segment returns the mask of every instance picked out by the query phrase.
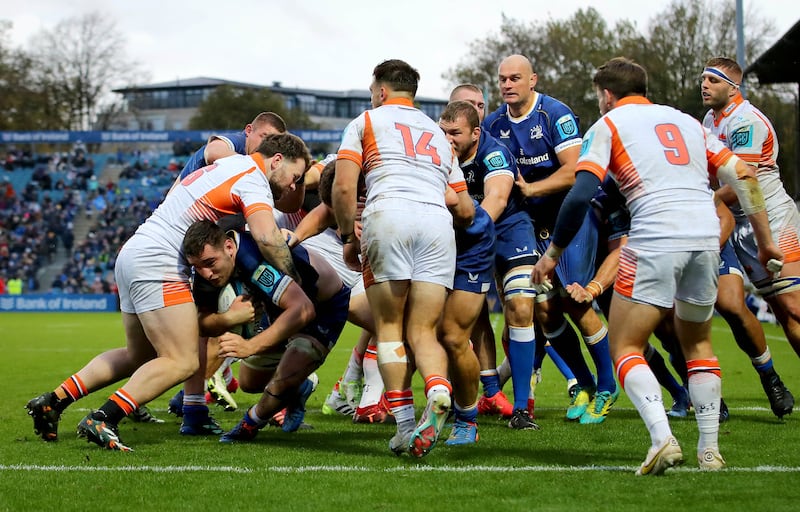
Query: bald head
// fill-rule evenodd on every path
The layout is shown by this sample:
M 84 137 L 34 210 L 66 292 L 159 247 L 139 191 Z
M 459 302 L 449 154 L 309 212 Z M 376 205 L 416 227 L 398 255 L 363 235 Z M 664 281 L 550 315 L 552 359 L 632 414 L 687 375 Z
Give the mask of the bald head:
M 523 55 L 516 54 L 507 57 L 500 62 L 499 70 L 504 68 L 517 70 L 526 71 L 530 74 L 534 73 L 531 61 Z
M 508 105 L 509 113 L 515 117 L 519 117 L 531 109 L 534 99 L 534 88 L 538 77 L 533 71 L 533 67 L 529 59 L 521 55 L 511 55 L 501 62 L 498 69 L 498 75 L 500 92 L 504 102 Z

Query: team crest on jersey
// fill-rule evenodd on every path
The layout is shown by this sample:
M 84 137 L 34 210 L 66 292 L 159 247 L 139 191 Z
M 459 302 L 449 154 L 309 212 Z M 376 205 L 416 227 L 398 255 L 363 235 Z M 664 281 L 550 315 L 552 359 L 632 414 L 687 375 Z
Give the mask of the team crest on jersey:
M 731 133 L 728 139 L 729 143 L 730 149 L 751 147 L 753 143 L 753 127 L 751 126 L 742 127 L 737 129 Z
M 589 149 L 591 146 L 594 135 L 593 131 L 585 136 L 584 136 L 581 147 L 580 154 L 579 158 L 583 156 L 588 153 Z
M 465 175 L 465 181 L 469 183 L 473 183 L 475 180 L 474 171 L 470 170 Z
M 483 162 L 486 167 L 488 171 L 494 171 L 500 169 L 504 169 L 509 167 L 509 163 L 501 151 L 494 151 L 486 156 L 483 160 Z
M 262 264 L 255 271 L 253 275 L 253 280 L 263 287 L 269 289 L 273 287 L 275 283 L 275 277 L 268 267 Z
M 567 114 L 559 118 L 556 122 L 556 126 L 558 131 L 562 138 L 568 138 L 573 136 L 577 134 L 578 129 L 577 124 L 574 118 L 571 114 Z
M 509 139 L 510 137 L 510 131 L 512 130 L 502 130 L 501 128 L 499 138 L 504 139 Z
M 543 136 L 543 130 L 541 125 L 537 125 L 530 129 L 530 136 L 531 140 L 537 140 L 542 138 Z

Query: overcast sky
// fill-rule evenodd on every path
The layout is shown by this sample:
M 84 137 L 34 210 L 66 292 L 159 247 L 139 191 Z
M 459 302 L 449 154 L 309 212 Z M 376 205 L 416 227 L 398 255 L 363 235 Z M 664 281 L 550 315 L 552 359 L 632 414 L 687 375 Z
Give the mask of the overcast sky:
M 266 85 L 278 80 L 283 86 L 338 90 L 368 88 L 373 66 L 388 58 L 401 58 L 417 68 L 422 75 L 418 95 L 443 98 L 450 91 L 441 74 L 465 58 L 470 41 L 498 32 L 502 13 L 525 22 L 550 18 L 565 19 L 578 9 L 594 5 L 611 24 L 622 18 L 633 20 L 643 32 L 653 16 L 670 3 L 666 0 L 557 0 L 544 7 L 537 7 L 545 2 L 530 0 L 404 0 L 392 3 L 358 0 L 235 0 L 224 2 L 205 0 L 170 1 L 164 0 L 113 1 L 109 0 L 4 0 L 0 18 L 13 21 L 12 42 L 23 47 L 39 29 L 50 28 L 63 19 L 95 10 L 111 17 L 127 40 L 127 53 L 150 75 L 143 77 L 142 84 L 204 76 Z M 760 16 L 774 22 L 778 31 L 767 40 L 774 42 L 800 18 L 800 2 L 793 0 L 744 0 L 745 10 L 756 9 Z

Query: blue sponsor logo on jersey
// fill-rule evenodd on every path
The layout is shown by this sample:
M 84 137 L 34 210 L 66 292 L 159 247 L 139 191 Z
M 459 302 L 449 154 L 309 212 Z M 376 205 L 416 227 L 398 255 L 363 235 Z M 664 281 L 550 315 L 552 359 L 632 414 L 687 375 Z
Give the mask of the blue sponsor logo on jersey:
M 488 154 L 483 160 L 483 162 L 488 171 L 492 171 L 509 168 L 510 164 L 503 153 L 504 152 L 499 151 L 495 151 Z
M 753 125 L 742 127 L 737 129 L 729 135 L 728 141 L 731 149 L 752 147 L 753 141 Z
M 595 133 L 591 132 L 585 136 L 584 136 L 581 147 L 580 154 L 579 158 L 582 157 L 589 152 L 589 147 L 590 149 L 593 139 Z
M 577 135 L 578 131 L 577 123 L 574 118 L 571 114 L 567 114 L 559 118 L 556 122 L 556 126 L 559 133 L 562 139 L 566 139 Z

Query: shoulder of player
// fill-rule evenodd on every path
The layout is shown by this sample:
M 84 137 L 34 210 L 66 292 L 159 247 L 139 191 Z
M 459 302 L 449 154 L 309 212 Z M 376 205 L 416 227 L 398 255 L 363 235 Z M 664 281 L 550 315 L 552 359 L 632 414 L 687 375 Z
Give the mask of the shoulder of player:
M 482 124 L 484 126 L 488 129 L 494 124 L 498 121 L 502 119 L 507 119 L 507 106 L 503 103 L 498 109 L 491 113 L 486 116 Z
M 560 115 L 568 113 L 574 117 L 574 113 L 570 107 L 565 103 L 551 96 L 545 94 L 539 93 L 539 104 L 538 108 L 553 115 Z
M 496 138 L 484 130 L 482 130 L 476 154 L 476 160 L 483 159 L 488 155 L 496 152 L 505 153 L 513 160 L 513 153 L 509 148 Z
M 765 121 L 766 117 L 754 107 L 748 104 L 748 108 L 739 108 L 733 112 L 729 119 L 728 123 L 729 129 L 734 130 L 753 125 L 766 125 Z

